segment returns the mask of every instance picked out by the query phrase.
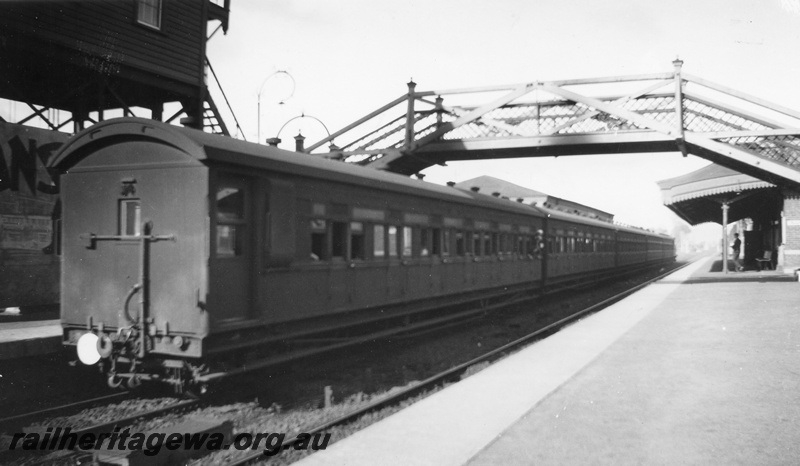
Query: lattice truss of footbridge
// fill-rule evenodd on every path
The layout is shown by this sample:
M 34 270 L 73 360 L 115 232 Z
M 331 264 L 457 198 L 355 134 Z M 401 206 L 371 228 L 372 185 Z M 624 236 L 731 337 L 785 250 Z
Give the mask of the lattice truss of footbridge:
M 430 166 L 453 160 L 616 153 L 680 152 L 699 156 L 735 170 L 779 184 L 797 187 L 800 183 L 800 112 L 764 100 L 682 72 L 682 61 L 676 59 L 672 73 L 525 83 L 516 85 L 437 91 L 416 91 L 413 81 L 404 95 L 307 148 L 305 152 L 314 153 L 344 161 L 409 175 L 417 173 Z

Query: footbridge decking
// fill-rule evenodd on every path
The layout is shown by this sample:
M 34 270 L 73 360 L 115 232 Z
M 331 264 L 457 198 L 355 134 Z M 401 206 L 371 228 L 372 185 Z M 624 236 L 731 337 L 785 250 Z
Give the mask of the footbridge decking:
M 382 107 L 305 149 L 309 154 L 326 147 L 319 155 L 409 175 L 417 173 L 430 166 L 452 160 L 617 153 L 679 152 L 698 156 L 727 167 L 785 187 L 800 187 L 800 112 L 683 72 L 681 60 L 675 60 L 673 72 L 656 74 L 524 83 L 515 85 L 439 91 L 417 91 L 415 82 L 409 83 L 408 92 Z

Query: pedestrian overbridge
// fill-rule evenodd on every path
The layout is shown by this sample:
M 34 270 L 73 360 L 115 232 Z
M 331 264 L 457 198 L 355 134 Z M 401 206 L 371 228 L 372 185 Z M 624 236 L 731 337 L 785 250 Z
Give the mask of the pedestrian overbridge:
M 408 175 L 416 174 L 430 166 L 456 160 L 622 153 L 680 152 L 695 155 L 740 172 L 786 187 L 800 187 L 800 112 L 683 72 L 681 60 L 675 60 L 673 72 L 656 74 L 524 83 L 516 85 L 437 91 L 417 91 L 414 83 L 410 81 L 407 93 L 304 150 L 349 162 Z

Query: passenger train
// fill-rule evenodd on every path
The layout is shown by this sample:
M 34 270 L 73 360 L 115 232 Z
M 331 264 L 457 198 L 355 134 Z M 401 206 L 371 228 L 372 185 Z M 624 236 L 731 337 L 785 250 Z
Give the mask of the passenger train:
M 100 365 L 112 386 L 156 379 L 177 386 L 206 383 L 223 374 L 244 370 L 245 361 L 277 351 L 297 337 L 382 323 L 404 325 L 417 316 L 456 302 L 481 302 L 508 295 L 540 292 L 547 288 L 625 270 L 675 261 L 674 241 L 667 236 L 540 208 L 501 198 L 275 148 L 135 118 L 123 118 L 99 123 L 73 137 L 57 154 L 54 166 L 61 171 L 62 243 L 61 314 L 64 344 L 75 347 L 82 362 Z

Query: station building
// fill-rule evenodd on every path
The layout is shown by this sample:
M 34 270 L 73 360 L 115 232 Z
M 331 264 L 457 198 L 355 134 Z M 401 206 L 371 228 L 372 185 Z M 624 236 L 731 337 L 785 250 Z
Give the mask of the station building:
M 609 223 L 614 223 L 614 215 L 596 208 L 520 186 L 494 177 L 484 175 L 454 184 L 455 187 L 467 190 L 473 190 L 522 202 L 526 204 L 590 218 Z
M 715 164 L 711 164 L 688 174 L 659 181 L 664 204 L 689 224 L 696 225 L 708 222 L 718 223 L 725 226 L 733 224 L 728 233 L 728 251 L 735 232 L 741 233 L 742 244 L 745 267 L 758 269 L 767 266 L 766 258 L 772 268 L 790 271 L 800 268 L 800 193 L 784 189 L 765 181 Z

